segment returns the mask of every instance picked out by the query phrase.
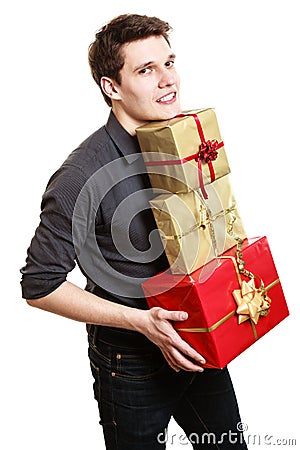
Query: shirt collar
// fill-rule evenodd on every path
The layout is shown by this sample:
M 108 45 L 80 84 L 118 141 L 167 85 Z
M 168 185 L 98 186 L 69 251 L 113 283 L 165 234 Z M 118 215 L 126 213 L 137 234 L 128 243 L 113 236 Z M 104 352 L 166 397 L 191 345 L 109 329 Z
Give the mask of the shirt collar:
M 116 118 L 113 112 L 111 111 L 107 122 L 105 126 L 106 130 L 116 146 L 120 152 L 124 157 L 129 164 L 133 163 L 136 160 L 141 157 L 141 152 L 139 144 L 136 136 L 131 136 L 122 126 Z

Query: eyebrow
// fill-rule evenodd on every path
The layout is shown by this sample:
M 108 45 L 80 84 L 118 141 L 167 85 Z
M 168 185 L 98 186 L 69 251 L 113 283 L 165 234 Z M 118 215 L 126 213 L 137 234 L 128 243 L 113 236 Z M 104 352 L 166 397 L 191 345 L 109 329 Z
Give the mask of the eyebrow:
M 155 63 L 155 61 L 148 61 L 148 62 L 140 64 L 141 65 L 136 66 L 133 70 L 135 72 L 144 68 L 149 67 L 147 66 L 151 65 Z M 173 53 L 170 53 L 172 54 L 168 55 L 167 60 L 175 59 L 176 57 L 177 56 Z

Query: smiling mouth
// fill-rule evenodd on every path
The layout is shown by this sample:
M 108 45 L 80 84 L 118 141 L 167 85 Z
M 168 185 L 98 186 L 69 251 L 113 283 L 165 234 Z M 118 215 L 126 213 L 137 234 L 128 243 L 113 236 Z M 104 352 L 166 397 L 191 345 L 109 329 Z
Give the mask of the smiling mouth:
M 171 92 L 173 93 L 168 94 L 163 97 L 159 98 L 161 99 L 156 100 L 156 102 L 161 103 L 163 103 L 168 104 L 173 102 L 176 98 L 176 92 Z

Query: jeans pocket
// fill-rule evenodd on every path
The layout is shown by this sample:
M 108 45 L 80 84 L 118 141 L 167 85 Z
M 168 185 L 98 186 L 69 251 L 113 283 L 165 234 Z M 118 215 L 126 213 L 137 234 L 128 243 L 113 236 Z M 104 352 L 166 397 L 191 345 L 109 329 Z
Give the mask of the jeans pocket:
M 95 343 L 90 342 L 89 351 L 89 355 L 90 359 L 99 370 L 98 377 L 102 379 L 108 377 L 130 380 L 145 380 L 150 379 L 154 376 L 159 374 L 167 365 L 166 361 L 158 347 L 153 344 L 141 347 L 130 345 L 121 345 L 111 344 L 103 340 L 98 338 Z
M 115 361 L 114 362 L 115 371 L 114 376 L 116 377 L 134 381 L 151 379 L 159 374 L 166 367 L 166 362 L 162 354 L 158 349 L 153 351 L 143 351 L 131 350 L 118 348 L 114 356 Z

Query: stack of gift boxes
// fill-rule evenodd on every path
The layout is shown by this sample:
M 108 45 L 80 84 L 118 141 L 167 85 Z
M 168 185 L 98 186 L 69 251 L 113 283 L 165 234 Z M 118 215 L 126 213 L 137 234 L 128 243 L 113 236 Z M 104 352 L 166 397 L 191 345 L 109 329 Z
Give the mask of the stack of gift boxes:
M 266 237 L 251 239 L 247 238 L 231 185 L 230 169 L 215 112 L 212 108 L 195 111 L 189 111 L 167 121 L 152 122 L 140 127 L 136 131 L 153 190 L 156 195 L 150 203 L 169 263 L 170 269 L 151 278 L 143 283 L 143 289 L 150 307 L 159 306 L 169 310 L 186 310 L 190 317 L 184 322 L 173 323 L 175 328 L 181 336 L 205 357 L 207 367 L 222 368 L 287 316 L 288 309 Z

